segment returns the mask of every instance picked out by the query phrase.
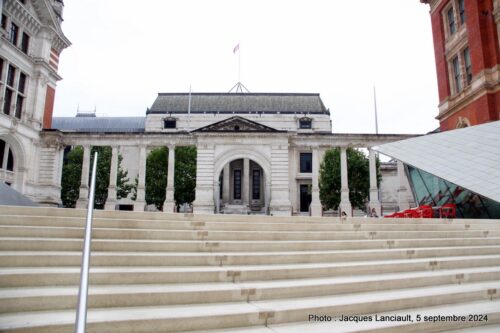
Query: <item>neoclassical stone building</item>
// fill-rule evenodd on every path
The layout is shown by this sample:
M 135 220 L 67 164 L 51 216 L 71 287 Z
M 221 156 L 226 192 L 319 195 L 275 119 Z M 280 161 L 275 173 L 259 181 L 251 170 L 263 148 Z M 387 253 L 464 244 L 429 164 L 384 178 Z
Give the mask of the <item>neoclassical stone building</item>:
M 164 211 L 174 211 L 174 166 L 176 146 L 197 146 L 196 197 L 193 206 L 195 213 L 240 213 L 257 212 L 279 215 L 298 213 L 321 215 L 322 210 L 319 198 L 318 173 L 323 154 L 329 148 L 340 147 L 342 160 L 342 196 L 341 209 L 349 215 L 353 212 L 349 200 L 346 149 L 350 147 L 366 148 L 407 138 L 408 135 L 332 134 L 330 113 L 317 94 L 215 93 L 195 93 L 160 94 L 143 117 L 84 117 L 52 118 L 56 82 L 62 78 L 57 74 L 59 54 L 71 44 L 61 30 L 63 4 L 62 0 L 0 0 L 1 15 L 0 42 L 0 179 L 38 203 L 45 205 L 59 205 L 64 151 L 68 146 L 82 145 L 84 149 L 84 160 L 78 207 L 87 206 L 90 151 L 92 146 L 112 146 L 112 164 L 106 209 L 116 209 L 123 201 L 116 200 L 116 179 L 119 153 L 123 156 L 125 166 L 131 178 L 138 178 L 137 200 L 132 202 L 135 210 L 145 210 L 145 187 L 146 157 L 151 148 L 169 146 L 168 181 Z M 392 176 L 391 189 L 384 189 L 382 193 L 393 192 L 391 206 L 406 208 L 413 199 L 400 165 L 398 177 Z M 380 213 L 380 203 L 375 175 L 375 155 L 370 151 L 371 188 L 370 193 L 370 205 Z
M 289 215 L 302 212 L 317 216 L 322 214 L 318 184 L 319 166 L 326 150 L 333 147 L 341 147 L 342 197 L 340 209 L 351 215 L 352 209 L 348 195 L 348 189 L 346 149 L 350 147 L 363 148 L 403 139 L 409 135 L 332 134 L 330 114 L 318 94 L 258 93 L 160 93 L 144 117 L 97 117 L 90 115 L 82 115 L 75 117 L 54 118 L 52 130 L 42 132 L 43 142 L 53 149 L 52 156 L 60 156 L 62 149 L 67 146 L 80 145 L 84 146 L 84 175 L 88 172 L 91 146 L 111 146 L 113 152 L 107 209 L 116 209 L 116 176 L 118 153 L 122 154 L 127 169 L 131 175 L 138 174 L 138 194 L 133 206 L 135 210 L 144 210 L 146 157 L 149 149 L 164 146 L 169 147 L 168 170 L 168 180 L 164 210 L 173 212 L 175 146 L 197 146 L 196 198 L 193 204 L 195 213 L 239 213 L 258 212 L 276 215 Z M 375 174 L 375 155 L 370 149 L 370 171 L 371 177 L 370 206 L 380 212 L 381 208 Z M 398 206 L 405 209 L 412 199 L 408 191 L 404 173 L 400 167 L 401 184 L 392 190 L 399 190 Z M 87 203 L 88 178 L 83 175 L 78 206 L 84 207 Z M 60 164 L 54 163 L 54 167 L 61 168 Z

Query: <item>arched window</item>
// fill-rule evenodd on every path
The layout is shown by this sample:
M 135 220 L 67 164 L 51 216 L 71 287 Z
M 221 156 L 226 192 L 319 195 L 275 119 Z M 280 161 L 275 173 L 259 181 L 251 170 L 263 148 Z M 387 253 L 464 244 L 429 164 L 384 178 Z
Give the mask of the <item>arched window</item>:
M 3 169 L 9 171 L 14 171 L 14 156 L 10 147 L 6 142 L 0 139 L 0 169 Z

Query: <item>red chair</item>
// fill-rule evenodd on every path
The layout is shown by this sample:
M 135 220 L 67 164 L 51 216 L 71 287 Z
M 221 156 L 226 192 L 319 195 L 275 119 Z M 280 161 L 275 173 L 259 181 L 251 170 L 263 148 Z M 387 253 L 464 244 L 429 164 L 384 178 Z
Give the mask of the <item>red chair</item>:
M 456 218 L 456 204 L 449 203 L 451 204 L 446 204 L 441 207 L 440 210 L 440 216 L 443 218 Z
M 421 205 L 423 206 L 419 206 L 418 209 L 419 217 L 424 218 L 432 218 L 433 216 L 433 210 L 431 206 L 427 205 Z

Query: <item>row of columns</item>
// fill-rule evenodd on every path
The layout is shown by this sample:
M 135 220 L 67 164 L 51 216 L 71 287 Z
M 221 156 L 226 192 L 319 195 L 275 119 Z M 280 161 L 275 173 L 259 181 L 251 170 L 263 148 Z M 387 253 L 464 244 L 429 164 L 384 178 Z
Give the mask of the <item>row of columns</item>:
M 147 155 L 147 147 L 142 144 L 139 148 L 139 166 L 137 192 L 137 197 L 134 204 L 134 211 L 144 211 L 146 205 L 145 196 L 146 163 Z M 91 152 L 91 147 L 88 145 L 83 146 L 83 158 L 81 180 L 79 195 L 76 206 L 76 208 L 85 208 L 88 206 L 89 186 L 89 176 Z M 108 195 L 104 209 L 107 210 L 115 210 L 117 202 L 117 181 L 119 148 L 116 146 L 112 146 L 112 151 L 110 171 L 110 179 L 108 189 Z M 168 169 L 166 193 L 166 198 L 163 210 L 166 212 L 174 212 L 175 205 L 174 196 L 175 189 L 174 184 L 175 160 L 175 145 L 168 145 Z

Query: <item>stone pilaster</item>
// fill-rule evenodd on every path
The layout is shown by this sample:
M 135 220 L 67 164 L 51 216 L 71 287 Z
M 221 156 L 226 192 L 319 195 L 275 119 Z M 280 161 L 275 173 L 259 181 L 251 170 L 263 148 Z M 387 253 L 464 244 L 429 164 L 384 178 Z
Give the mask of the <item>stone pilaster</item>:
M 319 188 L 319 169 L 320 163 L 322 159 L 322 152 L 318 148 L 314 148 L 312 152 L 312 198 L 310 206 L 310 210 L 311 216 L 322 216 L 322 206 L 320 201 Z
M 352 207 L 349 198 L 348 176 L 347 157 L 346 147 L 341 147 L 340 151 L 341 169 L 341 201 L 339 206 L 339 210 L 346 213 L 347 216 L 352 216 Z
M 193 212 L 199 214 L 213 214 L 214 212 L 214 146 L 205 144 L 197 146 L 197 160 L 196 183 L 196 189 L 195 200 L 193 203 Z
M 139 146 L 139 170 L 137 190 L 137 197 L 134 204 L 134 211 L 144 211 L 146 206 L 145 195 L 145 188 L 146 166 L 146 146 Z
M 83 209 L 87 208 L 88 204 L 89 188 L 89 179 L 90 157 L 90 147 L 91 146 L 87 145 L 83 147 L 83 160 L 82 164 L 81 183 L 79 193 L 79 197 L 76 204 L 76 208 L 80 208 Z
M 377 216 L 381 217 L 381 204 L 379 199 L 379 195 L 377 183 L 376 157 L 375 152 L 371 149 L 369 149 L 369 171 L 370 187 L 369 192 L 370 190 L 369 199 L 370 197 L 369 204 L 369 211 L 368 215 L 371 215 L 373 208 Z
M 112 146 L 112 151 L 110 171 L 110 179 L 108 189 L 108 194 L 107 199 L 105 205 L 105 210 L 115 210 L 117 202 L 117 179 L 118 157 L 118 147 Z
M 174 187 L 175 159 L 175 146 L 171 144 L 168 148 L 168 172 L 167 177 L 166 198 L 163 207 L 163 211 L 169 213 L 174 212 L 175 207 L 174 192 L 175 191 Z
M 292 207 L 290 202 L 289 187 L 289 165 L 288 161 L 289 157 L 288 150 L 288 146 L 282 145 L 284 146 L 272 146 L 271 159 L 271 190 L 270 213 L 274 215 L 290 216 Z
M 398 160 L 397 163 L 397 170 L 399 182 L 399 186 L 397 191 L 398 193 L 398 203 L 399 209 L 400 211 L 405 210 L 410 208 L 410 205 L 408 201 L 407 189 L 405 185 L 405 175 L 404 166 L 402 162 Z

